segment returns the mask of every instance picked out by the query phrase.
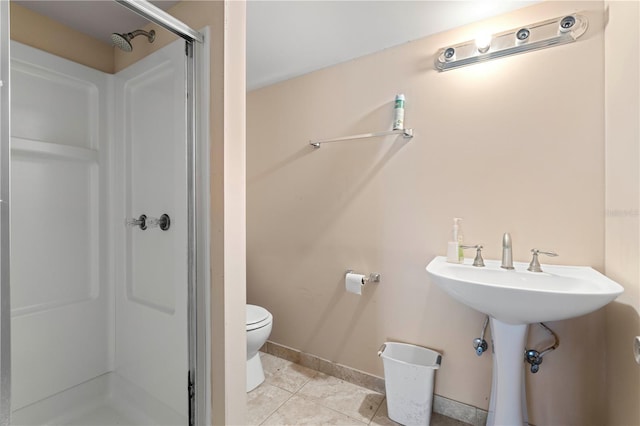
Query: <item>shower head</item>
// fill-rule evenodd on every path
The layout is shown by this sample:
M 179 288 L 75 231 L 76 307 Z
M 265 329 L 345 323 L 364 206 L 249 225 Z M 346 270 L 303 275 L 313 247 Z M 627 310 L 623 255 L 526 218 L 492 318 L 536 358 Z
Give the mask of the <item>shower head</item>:
M 112 33 L 111 35 L 111 39 L 114 46 L 116 46 L 122 50 L 126 52 L 131 52 L 132 50 L 132 46 L 130 42 L 130 38 L 127 37 L 127 34 Z
M 155 37 L 155 33 L 154 29 L 149 32 L 142 30 L 135 30 L 135 31 L 127 33 L 122 34 L 118 33 L 112 33 L 111 38 L 113 45 L 117 47 L 126 52 L 132 52 L 133 48 L 131 41 L 133 38 L 139 35 L 143 35 L 147 37 L 150 43 L 154 42 Z

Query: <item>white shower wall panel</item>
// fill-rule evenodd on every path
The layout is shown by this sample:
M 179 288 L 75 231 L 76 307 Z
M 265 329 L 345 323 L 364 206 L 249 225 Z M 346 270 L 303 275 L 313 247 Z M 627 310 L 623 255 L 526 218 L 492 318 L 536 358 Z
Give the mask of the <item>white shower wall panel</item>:
M 109 217 L 106 199 L 109 160 L 106 127 L 99 126 L 100 120 L 108 120 L 110 81 L 108 75 L 14 42 L 12 48 L 12 236 L 11 280 L 12 325 L 12 409 L 18 409 L 93 378 L 108 371 L 112 362 L 113 332 L 108 269 L 100 264 L 109 264 Z
M 93 210 L 96 203 L 94 191 L 97 183 L 97 164 L 93 161 L 84 161 L 73 158 L 53 156 L 22 148 L 22 141 L 13 137 L 12 175 L 13 181 L 13 206 L 19 217 L 14 217 L 12 229 L 15 238 L 12 242 L 12 252 L 14 256 L 12 278 L 15 283 L 11 294 L 13 313 L 17 316 L 67 304 L 95 299 L 99 292 L 99 283 L 97 269 L 97 251 L 94 242 L 98 239 L 95 219 L 98 212 Z
M 12 96 L 12 136 L 33 140 L 45 141 L 76 146 L 94 148 L 97 141 L 94 131 L 97 118 L 98 87 L 85 80 L 75 78 L 62 72 L 56 72 L 49 68 L 40 67 L 32 63 L 16 61 L 12 63 L 12 87 L 29 88 L 20 91 L 19 96 Z M 31 59 L 37 60 L 36 54 Z

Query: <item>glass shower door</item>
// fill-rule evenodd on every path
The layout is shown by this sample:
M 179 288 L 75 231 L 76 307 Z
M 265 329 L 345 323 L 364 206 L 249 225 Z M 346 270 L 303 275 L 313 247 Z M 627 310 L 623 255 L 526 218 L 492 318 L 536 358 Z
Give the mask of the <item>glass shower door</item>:
M 188 358 L 187 208 L 185 64 L 184 42 L 179 40 L 163 48 L 116 74 L 116 127 L 118 131 L 117 144 L 120 154 L 123 180 L 122 184 L 123 213 L 124 249 L 118 262 L 122 267 L 116 283 L 115 371 L 117 375 L 134 384 L 173 409 L 186 421 L 188 414 L 187 384 Z

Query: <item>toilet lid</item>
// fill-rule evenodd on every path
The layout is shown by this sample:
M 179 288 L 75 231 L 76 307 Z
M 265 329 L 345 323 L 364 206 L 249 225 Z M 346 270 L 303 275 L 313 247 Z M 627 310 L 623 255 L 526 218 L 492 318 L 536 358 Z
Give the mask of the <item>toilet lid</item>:
M 270 314 L 267 310 L 262 307 L 254 305 L 246 304 L 246 325 L 250 325 L 258 323 L 263 321 L 269 318 Z

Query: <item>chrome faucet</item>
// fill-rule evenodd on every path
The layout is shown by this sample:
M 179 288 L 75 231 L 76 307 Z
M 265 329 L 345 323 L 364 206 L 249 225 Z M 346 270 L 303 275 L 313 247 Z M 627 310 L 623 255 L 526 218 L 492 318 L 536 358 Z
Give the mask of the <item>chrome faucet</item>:
M 503 248 L 502 255 L 502 259 L 501 268 L 512 270 L 514 269 L 513 265 L 512 250 L 512 242 L 510 234 L 508 232 L 503 234 L 502 247 Z

